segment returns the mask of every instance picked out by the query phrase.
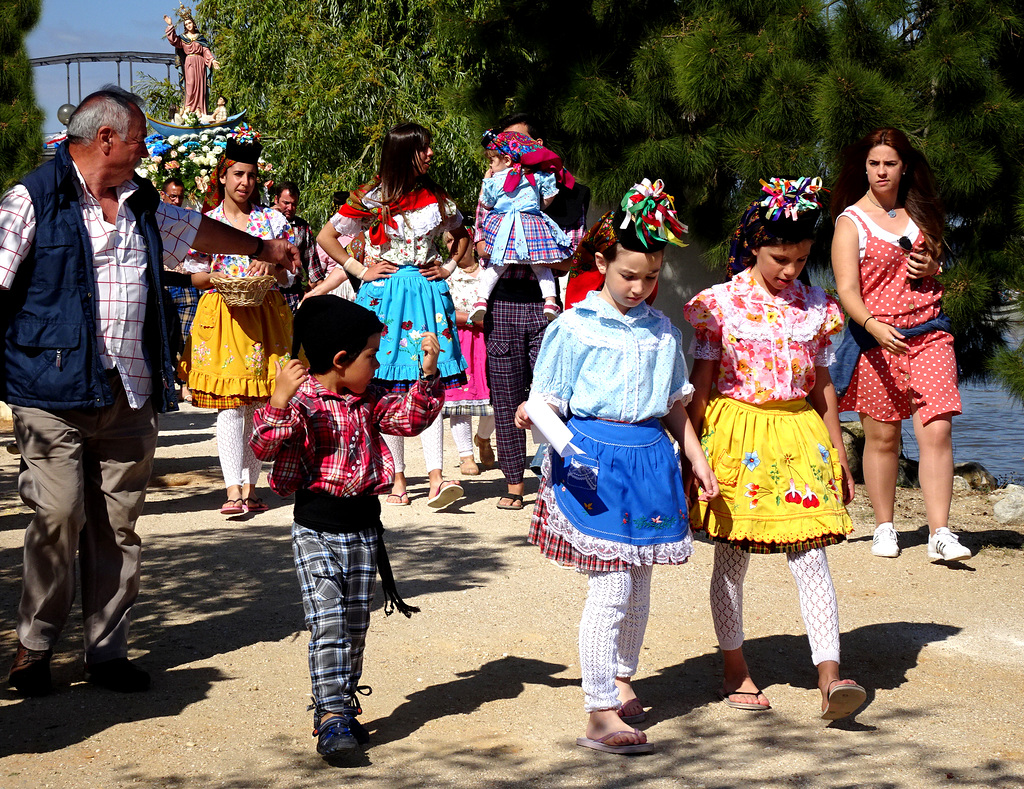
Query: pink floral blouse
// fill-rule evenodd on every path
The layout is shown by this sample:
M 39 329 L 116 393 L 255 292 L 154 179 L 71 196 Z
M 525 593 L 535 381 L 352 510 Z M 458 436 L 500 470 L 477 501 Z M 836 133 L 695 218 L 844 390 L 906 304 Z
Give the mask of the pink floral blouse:
M 804 398 L 814 387 L 816 367 L 827 367 L 834 356 L 829 338 L 842 330 L 843 320 L 839 303 L 821 289 L 796 282 L 773 297 L 755 281 L 749 269 L 736 275 L 730 282 L 714 286 L 699 293 L 684 307 L 684 317 L 696 329 L 692 351 L 694 359 L 720 360 L 717 389 L 723 395 L 752 405 Z
M 202 273 L 209 272 L 216 276 L 229 277 L 246 277 L 251 258 L 247 256 L 214 254 L 210 255 L 192 250 L 185 259 L 183 269 L 186 273 Z M 265 239 L 285 238 L 295 243 L 290 224 L 278 210 L 269 207 L 253 206 L 248 216 L 247 226 L 245 230 L 248 234 Z M 206 216 L 229 225 L 231 223 L 224 217 L 223 202 L 209 212 Z

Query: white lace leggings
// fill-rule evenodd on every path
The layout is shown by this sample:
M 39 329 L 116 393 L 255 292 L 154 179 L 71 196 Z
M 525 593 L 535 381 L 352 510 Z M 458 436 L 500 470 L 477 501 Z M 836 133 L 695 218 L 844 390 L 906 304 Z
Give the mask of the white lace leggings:
M 449 417 L 450 423 L 450 429 L 460 457 L 472 457 L 474 453 L 472 426 L 472 417 L 468 415 L 454 415 Z M 477 435 L 482 439 L 489 439 L 494 432 L 495 424 L 493 415 L 478 417 Z
M 253 429 L 253 416 L 259 404 L 253 403 L 237 408 L 219 410 L 217 418 L 216 433 L 218 452 L 226 487 L 256 484 L 261 470 L 262 464 L 252 451 L 249 442 Z
M 615 682 L 615 677 L 632 677 L 636 671 L 650 608 L 651 566 L 637 566 L 621 572 L 589 572 L 589 590 L 580 624 L 579 637 L 580 660 L 586 712 L 608 709 L 617 709 L 621 707 Z
M 427 472 L 443 468 L 443 420 L 439 415 L 420 435 Z M 384 440 L 395 461 L 395 473 L 405 473 L 404 449 L 405 438 L 399 436 L 383 435 Z
M 824 548 L 816 548 L 806 551 L 786 554 L 788 566 L 797 584 L 801 609 L 812 651 L 812 660 L 815 666 L 824 661 L 840 661 L 838 609 L 836 598 Z M 720 648 L 724 650 L 736 649 L 743 645 L 742 606 L 743 581 L 749 564 L 750 554 L 723 543 L 716 543 L 710 594 L 712 616 Z

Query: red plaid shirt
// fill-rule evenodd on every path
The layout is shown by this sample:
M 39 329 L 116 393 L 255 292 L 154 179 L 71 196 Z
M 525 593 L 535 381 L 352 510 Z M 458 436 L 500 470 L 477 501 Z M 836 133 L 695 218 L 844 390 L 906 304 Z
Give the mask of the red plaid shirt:
M 322 386 L 313 376 L 309 376 L 284 410 L 268 404 L 256 411 L 254 430 L 250 443 L 258 459 L 275 461 L 269 476 L 270 488 L 279 495 L 287 496 L 302 488 L 339 497 L 349 497 L 386 492 L 394 479 L 394 461 L 380 434 L 414 436 L 426 429 L 439 414 L 444 401 L 444 388 L 439 376 L 429 381 L 419 380 L 406 393 L 392 393 L 372 385 L 361 395 L 333 393 Z

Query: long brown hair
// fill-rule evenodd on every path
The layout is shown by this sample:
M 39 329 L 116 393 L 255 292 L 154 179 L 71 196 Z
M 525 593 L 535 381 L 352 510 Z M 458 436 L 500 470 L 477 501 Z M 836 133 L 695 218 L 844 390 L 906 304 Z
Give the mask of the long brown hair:
M 432 139 L 430 132 L 424 127 L 415 123 L 402 123 L 391 128 L 385 137 L 382 145 L 380 166 L 377 178 L 380 188 L 380 202 L 386 205 L 394 202 L 415 189 L 418 184 L 432 193 L 437 199 L 443 218 L 445 214 L 446 193 L 428 176 L 419 174 L 415 162 L 417 153 L 425 150 L 431 145 Z
M 833 224 L 844 209 L 858 201 L 869 189 L 865 166 L 870 150 L 883 144 L 896 150 L 906 170 L 899 181 L 898 198 L 910 216 L 925 235 L 930 254 L 937 258 L 941 256 L 945 213 L 937 191 L 934 176 L 923 154 L 916 150 L 903 132 L 893 128 L 879 128 L 843 149 L 843 165 L 831 193 L 830 208 Z

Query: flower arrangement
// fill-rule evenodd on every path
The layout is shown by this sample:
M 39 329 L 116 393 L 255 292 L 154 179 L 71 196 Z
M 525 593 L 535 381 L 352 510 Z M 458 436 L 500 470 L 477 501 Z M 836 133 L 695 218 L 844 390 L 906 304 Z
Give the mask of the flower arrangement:
M 232 130 L 226 127 L 217 127 L 180 135 L 173 135 L 166 138 L 159 134 L 151 134 L 144 140 L 150 157 L 142 160 L 136 170 L 139 175 L 149 179 L 159 188 L 168 177 L 179 177 L 183 183 L 186 194 L 195 205 L 201 203 L 212 175 L 222 155 Z
M 195 205 L 201 205 L 215 171 L 230 137 L 246 142 L 259 138 L 259 134 L 244 124 L 236 130 L 226 127 L 208 127 L 196 128 L 194 132 L 166 137 L 156 133 L 150 135 L 144 140 L 150 157 L 142 160 L 136 171 L 141 176 L 149 179 L 159 188 L 169 177 L 179 177 L 183 183 L 187 198 Z M 261 158 L 258 164 L 258 176 L 261 184 L 272 185 L 273 165 Z

